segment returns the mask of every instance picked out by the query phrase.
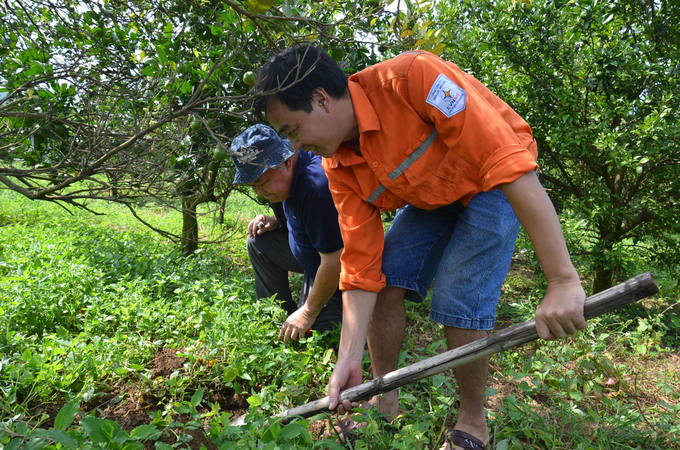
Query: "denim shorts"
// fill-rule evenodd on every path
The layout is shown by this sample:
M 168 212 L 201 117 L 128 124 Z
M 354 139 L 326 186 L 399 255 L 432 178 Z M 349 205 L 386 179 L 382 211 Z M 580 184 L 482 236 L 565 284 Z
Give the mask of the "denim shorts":
M 407 289 L 405 298 L 410 301 L 422 302 L 434 279 L 434 289 L 429 318 L 444 325 L 463 329 L 492 330 L 496 320 L 495 311 L 503 283 L 508 272 L 520 224 L 510 204 L 500 189 L 476 194 L 466 207 L 458 202 L 430 211 L 408 205 L 398 211 L 385 237 L 382 268 L 387 280 L 387 286 L 399 287 Z

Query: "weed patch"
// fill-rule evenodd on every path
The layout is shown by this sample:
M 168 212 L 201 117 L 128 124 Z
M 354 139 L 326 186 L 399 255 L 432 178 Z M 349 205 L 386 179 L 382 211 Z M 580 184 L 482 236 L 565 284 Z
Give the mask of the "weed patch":
M 5 449 L 30 448 L 186 448 L 341 449 L 328 414 L 284 424 L 270 418 L 278 412 L 323 397 L 334 362 L 339 333 L 314 335 L 290 346 L 279 341 L 277 325 L 285 316 L 275 300 L 255 302 L 253 284 L 244 250 L 242 225 L 259 206 L 245 202 L 228 206 L 226 222 L 236 230 L 233 239 L 204 249 L 192 258 L 182 257 L 178 248 L 130 220 L 118 206 L 102 206 L 108 215 L 95 217 L 3 196 L 0 225 L 0 446 Z M 680 361 L 677 351 L 677 287 L 671 272 L 662 272 L 662 295 L 590 321 L 589 329 L 567 340 L 536 342 L 492 357 L 487 390 L 488 418 L 497 449 L 680 449 Z M 438 445 L 442 431 L 456 423 L 458 405 L 454 373 L 445 373 L 400 388 L 401 415 L 389 425 L 373 410 L 366 411 L 367 426 L 355 437 L 353 448 L 390 449 L 430 449 Z M 546 286 L 530 247 L 521 239 L 499 304 L 497 330 L 531 318 Z M 446 351 L 442 327 L 428 320 L 429 297 L 421 304 L 407 304 L 407 336 L 400 355 L 400 367 Z M 154 206 L 146 214 L 159 225 L 177 226 L 177 219 Z M 236 428 L 231 421 L 244 413 L 245 425 Z M 209 238 L 216 223 L 202 230 Z M 370 360 L 365 359 L 366 378 L 370 372 Z

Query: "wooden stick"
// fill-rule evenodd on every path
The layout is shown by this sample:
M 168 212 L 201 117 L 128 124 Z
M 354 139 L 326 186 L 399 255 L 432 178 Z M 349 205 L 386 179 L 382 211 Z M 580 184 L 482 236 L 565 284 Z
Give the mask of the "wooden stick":
M 347 400 L 354 402 L 367 399 L 424 378 L 453 369 L 479 359 L 538 339 L 535 324 L 535 318 L 491 334 L 484 338 L 389 373 L 362 384 L 343 391 L 340 395 L 340 401 Z M 587 298 L 585 303 L 584 314 L 586 319 L 596 317 L 641 299 L 658 293 L 659 289 L 657 284 L 648 271 L 618 285 Z M 289 422 L 293 417 L 308 417 L 328 410 L 330 398 L 326 397 L 288 410 L 274 416 L 283 418 L 280 422 Z M 238 418 L 233 424 L 237 425 Z

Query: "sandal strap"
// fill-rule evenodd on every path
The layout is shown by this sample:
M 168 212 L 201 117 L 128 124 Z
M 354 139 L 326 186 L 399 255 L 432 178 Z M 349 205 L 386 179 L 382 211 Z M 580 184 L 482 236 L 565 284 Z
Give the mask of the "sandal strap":
M 463 431 L 453 429 L 455 430 L 449 430 L 448 434 L 447 439 L 451 444 L 461 447 L 466 450 L 486 450 L 486 447 L 483 442 L 474 436 L 470 434 Z

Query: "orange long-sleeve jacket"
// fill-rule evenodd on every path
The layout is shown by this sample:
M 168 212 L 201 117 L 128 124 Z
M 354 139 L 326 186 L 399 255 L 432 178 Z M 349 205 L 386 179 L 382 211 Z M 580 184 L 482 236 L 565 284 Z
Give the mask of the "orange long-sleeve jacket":
M 324 159 L 323 164 L 338 213 L 345 248 L 341 258 L 342 266 L 340 290 L 361 289 L 378 293 L 385 285 L 385 278 L 381 271 L 384 236 L 380 213 L 410 204 L 423 209 L 430 210 L 458 201 L 466 204 L 476 193 L 496 189 L 500 184 L 512 182 L 526 173 L 537 169 L 537 149 L 529 125 L 505 103 L 480 82 L 451 63 L 423 51 L 407 52 L 354 74 L 349 80 L 349 89 L 360 132 L 360 155 L 344 143 L 330 159 Z

